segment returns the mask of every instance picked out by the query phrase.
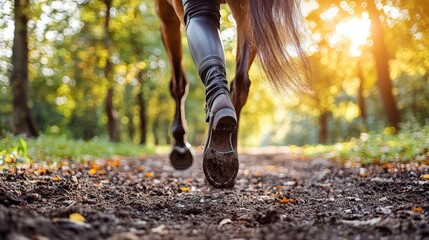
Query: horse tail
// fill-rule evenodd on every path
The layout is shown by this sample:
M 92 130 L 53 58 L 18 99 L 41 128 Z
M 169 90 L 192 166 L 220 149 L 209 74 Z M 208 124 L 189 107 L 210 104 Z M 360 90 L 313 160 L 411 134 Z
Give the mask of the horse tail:
M 299 29 L 304 29 L 302 26 L 302 16 L 299 5 L 296 0 L 249 0 L 249 17 L 251 28 L 249 35 L 251 46 L 257 50 L 257 54 L 259 58 L 259 63 L 271 83 L 277 88 L 286 89 L 291 87 L 295 90 L 307 90 L 307 81 L 310 70 L 310 65 L 302 44 L 300 38 L 302 33 Z

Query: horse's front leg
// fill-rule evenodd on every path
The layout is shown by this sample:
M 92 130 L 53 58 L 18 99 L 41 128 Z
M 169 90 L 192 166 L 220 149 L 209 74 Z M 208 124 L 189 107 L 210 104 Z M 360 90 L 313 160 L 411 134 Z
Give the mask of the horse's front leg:
M 162 39 L 167 52 L 172 70 L 171 74 L 170 89 L 171 94 L 175 102 L 175 112 L 172 127 L 172 132 L 174 140 L 174 144 L 170 156 L 170 162 L 175 169 L 183 170 L 188 168 L 192 165 L 193 159 L 193 154 L 190 145 L 187 141 L 186 137 L 187 129 L 187 125 L 185 115 L 185 101 L 188 89 L 188 81 L 186 80 L 182 66 L 182 54 L 180 28 L 180 21 L 175 12 L 174 8 L 165 0 L 157 0 L 157 12 L 161 20 L 161 27 Z
M 187 141 L 187 123 L 186 123 L 184 107 L 188 86 L 187 82 L 183 75 L 178 78 L 173 77 L 170 83 L 170 90 L 173 97 L 175 101 L 175 112 L 173 121 L 172 126 L 172 132 L 174 140 L 174 144 L 171 152 L 169 158 L 170 158 L 170 162 L 174 168 L 180 170 L 184 170 L 188 168 L 192 165 L 193 159 L 193 154 L 191 149 L 191 145 Z

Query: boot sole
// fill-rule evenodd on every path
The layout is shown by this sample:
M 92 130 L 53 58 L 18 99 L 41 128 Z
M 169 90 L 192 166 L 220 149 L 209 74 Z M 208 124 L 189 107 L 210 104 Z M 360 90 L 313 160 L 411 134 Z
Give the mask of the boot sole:
M 214 116 L 210 118 L 209 125 L 209 132 L 203 157 L 203 168 L 206 178 L 211 185 L 216 188 L 230 188 L 234 186 L 234 182 L 237 175 L 239 166 L 237 153 L 232 144 L 232 134 L 237 128 L 237 120 L 235 111 L 229 108 L 225 108 L 218 111 Z

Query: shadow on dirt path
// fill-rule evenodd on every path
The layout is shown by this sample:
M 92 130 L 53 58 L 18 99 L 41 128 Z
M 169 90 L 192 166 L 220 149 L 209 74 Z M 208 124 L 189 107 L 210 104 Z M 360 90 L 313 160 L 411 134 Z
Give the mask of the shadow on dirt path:
M 46 167 L 34 165 L 29 169 L 4 171 L 0 176 L 0 239 L 217 239 L 397 239 L 429 239 L 429 182 L 421 177 L 429 171 L 428 165 L 404 164 L 373 165 L 362 168 L 355 166 L 344 167 L 322 158 L 308 159 L 286 153 L 252 153 L 240 155 L 240 171 L 234 188 L 226 190 L 213 189 L 205 183 L 199 156 L 191 169 L 183 172 L 174 171 L 165 156 L 153 156 L 146 159 L 125 159 L 115 158 L 79 164 L 67 161 Z

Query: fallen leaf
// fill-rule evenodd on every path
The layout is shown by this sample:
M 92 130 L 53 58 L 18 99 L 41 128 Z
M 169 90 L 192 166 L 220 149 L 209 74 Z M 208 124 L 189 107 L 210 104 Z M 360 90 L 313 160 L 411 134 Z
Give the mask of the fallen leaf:
M 69 215 L 69 219 L 76 222 L 85 222 L 85 219 L 81 214 L 77 213 L 73 213 Z
M 296 185 L 296 181 L 288 181 L 284 184 L 287 186 L 292 186 Z
M 34 174 L 39 175 L 41 175 L 46 174 L 47 170 L 45 167 L 41 167 L 34 171 Z
M 393 165 L 389 163 L 384 163 L 382 166 L 383 169 L 394 169 L 397 168 Z
M 153 177 L 153 173 L 151 172 L 146 172 L 145 176 L 148 177 Z
M 13 163 L 15 160 L 15 155 L 12 154 L 10 155 L 7 157 L 6 156 L 5 162 L 11 164 L 9 163 Z
M 97 169 L 93 168 L 91 169 L 90 169 L 88 173 L 91 175 L 93 175 L 97 173 Z
M 228 218 L 225 218 L 227 219 L 223 219 L 219 224 L 218 227 L 220 227 L 224 225 L 232 222 L 232 220 Z
M 429 180 L 429 174 L 426 174 L 422 175 L 422 178 L 425 180 Z
M 138 165 L 136 169 L 138 172 L 142 172 L 144 169 L 144 167 L 140 165 L 139 166 Z
M 189 189 L 191 188 L 187 187 L 181 186 L 183 187 L 180 187 L 181 192 L 188 192 L 191 190 Z
M 368 175 L 367 170 L 364 168 L 360 168 L 359 170 L 359 174 L 357 174 L 361 177 L 367 177 Z
M 295 201 L 295 200 L 291 198 L 288 199 L 287 197 L 284 197 L 278 201 L 281 203 L 289 203 L 287 202 L 294 203 Z
M 353 161 L 345 161 L 344 166 L 347 168 L 353 168 L 357 166 L 357 163 Z
M 163 224 L 159 226 L 151 229 L 151 232 L 159 234 L 166 234 L 167 232 L 166 228 L 165 230 L 166 226 Z
M 92 163 L 91 166 L 92 169 L 96 169 L 96 170 L 100 169 L 100 166 L 96 163 Z
M 118 160 L 109 160 L 108 163 L 109 166 L 115 167 L 119 167 L 120 163 L 120 161 Z
M 418 213 L 420 213 L 420 215 L 423 211 L 424 210 L 420 207 L 415 207 L 411 209 L 413 210 L 411 211 Z
M 54 181 L 61 181 L 61 178 L 58 176 L 56 176 L 51 179 Z
M 383 197 L 378 200 L 380 201 L 387 201 L 389 199 L 387 197 Z

